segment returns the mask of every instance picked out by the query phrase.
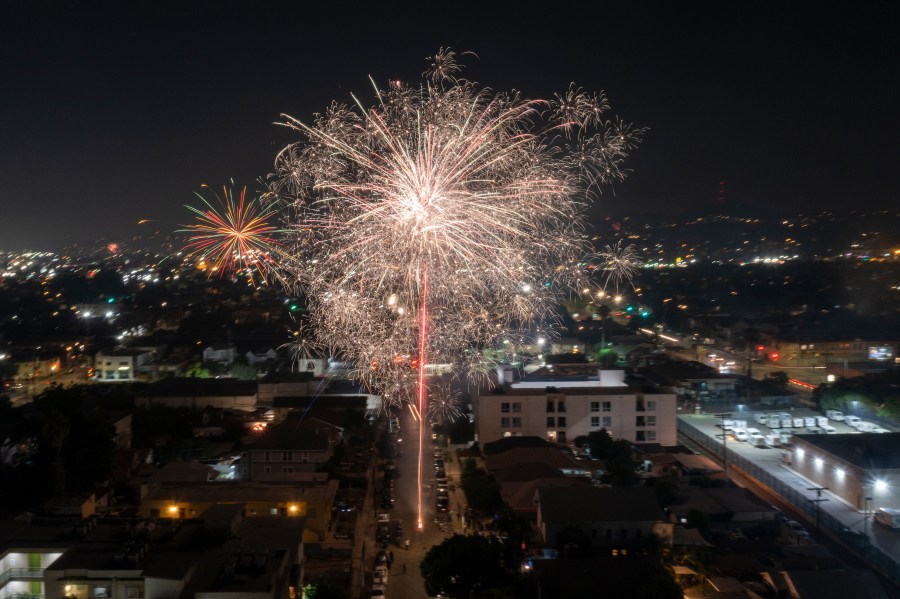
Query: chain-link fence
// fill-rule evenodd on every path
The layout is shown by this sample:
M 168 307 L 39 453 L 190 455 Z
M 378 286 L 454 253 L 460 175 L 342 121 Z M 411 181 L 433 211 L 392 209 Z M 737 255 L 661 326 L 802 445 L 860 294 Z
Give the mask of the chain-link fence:
M 727 455 L 727 464 L 736 466 L 783 498 L 805 514 L 809 519 L 816 521 L 818 503 L 810 501 L 811 498 L 793 488 L 760 466 L 731 450 L 719 440 L 706 435 L 683 418 L 677 418 L 677 430 L 715 456 L 722 457 Z M 819 510 L 818 519 L 820 529 L 829 531 L 832 536 L 842 540 L 845 546 L 896 583 L 900 583 L 900 564 L 893 558 L 868 542 L 868 540 L 850 531 L 845 524 L 824 510 Z

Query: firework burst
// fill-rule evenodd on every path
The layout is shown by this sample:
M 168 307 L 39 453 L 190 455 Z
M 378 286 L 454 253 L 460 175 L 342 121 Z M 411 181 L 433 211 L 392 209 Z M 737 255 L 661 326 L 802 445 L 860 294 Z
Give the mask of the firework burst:
M 263 281 L 274 272 L 274 258 L 280 244 L 276 237 L 281 231 L 273 222 L 277 214 L 276 204 L 264 204 L 258 196 L 248 199 L 246 186 L 235 196 L 232 180 L 231 187 L 223 186 L 222 197 L 213 193 L 214 199 L 210 200 L 199 193 L 194 194 L 203 202 L 205 208 L 186 207 L 197 216 L 195 222 L 178 231 L 187 235 L 188 244 L 183 248 L 189 258 L 196 258 L 211 264 L 210 273 L 217 272 L 221 277 L 224 273 L 245 274 L 252 280 L 257 276 Z M 209 189 L 205 183 L 202 188 Z
M 626 285 L 631 286 L 635 275 L 640 267 L 640 258 L 633 245 L 623 246 L 621 240 L 615 244 L 606 246 L 599 254 L 598 260 L 604 281 L 603 286 L 605 290 L 611 286 L 618 295 L 621 287 Z
M 426 415 L 425 361 L 471 366 L 468 375 L 484 370 L 471 359 L 527 325 L 553 315 L 560 290 L 584 285 L 584 259 L 591 245 L 583 229 L 583 208 L 600 185 L 624 178 L 622 162 L 643 131 L 606 118 L 607 99 L 572 86 L 568 92 L 548 101 L 527 99 L 517 92 L 493 92 L 461 78 L 456 54 L 445 49 L 432 58 L 424 82 L 414 87 L 395 81 L 385 89 L 375 86 L 375 103 L 367 108 L 356 96 L 352 105 L 332 104 L 310 124 L 285 115 L 285 124 L 304 138 L 279 153 L 269 189 L 274 197 L 293 206 L 288 226 L 294 243 L 283 265 L 287 284 L 303 289 L 309 300 L 314 333 L 340 349 L 378 389 L 394 389 L 409 377 L 410 364 L 394 364 L 393 356 L 412 356 L 418 364 L 415 375 L 417 414 Z
M 578 266 L 590 250 L 581 215 L 590 189 L 625 176 L 621 163 L 642 132 L 605 118 L 608 105 L 603 95 L 585 93 L 576 87 L 550 101 L 524 99 L 519 93 L 488 92 L 458 77 L 459 67 L 452 52 L 445 50 L 432 59 L 426 82 L 415 88 L 394 81 L 385 89 L 376 88 L 375 106 L 333 104 L 310 125 L 287 116 L 285 124 L 306 138 L 280 152 L 271 182 L 272 194 L 294 205 L 289 225 L 294 243 L 287 269 L 290 282 L 303 289 L 310 300 L 313 328 L 319 337 L 329 339 L 372 378 L 390 382 L 396 377 L 391 366 L 371 370 L 370 364 L 389 365 L 394 355 L 419 355 L 419 331 L 427 326 L 426 352 L 430 360 L 458 363 L 465 352 L 473 354 L 507 336 L 510 330 L 552 313 L 558 291 L 585 275 Z

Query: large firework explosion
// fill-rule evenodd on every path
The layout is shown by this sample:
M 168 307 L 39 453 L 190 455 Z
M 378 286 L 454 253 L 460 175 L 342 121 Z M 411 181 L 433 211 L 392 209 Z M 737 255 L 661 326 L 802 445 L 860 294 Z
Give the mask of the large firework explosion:
M 554 314 L 560 290 L 583 288 L 588 273 L 584 259 L 590 254 L 590 243 L 583 230 L 583 208 L 600 186 L 624 178 L 623 161 L 643 131 L 607 117 L 608 103 L 602 94 L 588 93 L 575 86 L 547 101 L 527 99 L 518 92 L 494 92 L 460 78 L 454 52 L 441 50 L 418 86 L 392 81 L 385 90 L 376 86 L 374 105 L 334 103 L 309 124 L 285 115 L 285 125 L 302 134 L 303 140 L 281 151 L 270 183 L 273 197 L 291 203 L 293 246 L 284 278 L 308 295 L 314 332 L 357 363 L 360 373 L 379 389 L 410 388 L 399 381 L 415 380 L 417 414 L 426 415 L 425 362 L 453 362 L 471 374 L 485 368 L 481 350 L 511 338 L 526 325 Z M 398 391 L 393 398 L 410 398 L 410 392 Z
M 583 230 L 582 210 L 590 194 L 602 184 L 624 178 L 623 160 L 642 132 L 606 116 L 606 97 L 573 87 L 549 101 L 526 99 L 516 92 L 491 92 L 459 78 L 454 53 L 442 50 L 434 59 L 425 81 L 415 87 L 392 81 L 386 89 L 375 88 L 375 104 L 367 109 L 356 97 L 354 105 L 333 104 L 310 125 L 287 116 L 285 124 L 302 134 L 305 139 L 282 150 L 272 180 L 273 195 L 292 203 L 293 252 L 288 267 L 290 281 L 309 297 L 314 331 L 359 364 L 360 372 L 375 383 L 390 382 L 420 354 L 419 333 L 424 324 L 428 329 L 425 352 L 429 360 L 464 364 L 463 355 L 473 356 L 513 334 L 524 324 L 553 313 L 560 290 L 582 287 L 590 244 Z
M 236 195 L 232 186 L 223 186 L 221 197 L 213 192 L 211 200 L 200 193 L 194 193 L 204 204 L 205 208 L 185 207 L 195 214 L 196 221 L 177 232 L 186 234 L 189 243 L 183 248 L 189 258 L 196 258 L 206 262 L 210 273 L 217 273 L 220 277 L 227 273 L 246 275 L 251 282 L 263 281 L 274 272 L 275 256 L 280 242 L 275 239 L 281 232 L 274 222 L 277 214 L 276 204 L 264 204 L 256 196 L 248 198 L 246 185 Z M 209 189 L 204 183 L 200 188 Z

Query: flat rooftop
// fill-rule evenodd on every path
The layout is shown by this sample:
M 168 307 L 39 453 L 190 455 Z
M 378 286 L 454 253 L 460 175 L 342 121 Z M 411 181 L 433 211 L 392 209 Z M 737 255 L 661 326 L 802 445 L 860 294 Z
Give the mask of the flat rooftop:
M 862 469 L 879 469 L 883 470 L 900 469 L 900 433 L 851 433 L 847 434 L 816 435 L 794 435 L 793 439 L 799 439 L 826 452 L 830 453 Z

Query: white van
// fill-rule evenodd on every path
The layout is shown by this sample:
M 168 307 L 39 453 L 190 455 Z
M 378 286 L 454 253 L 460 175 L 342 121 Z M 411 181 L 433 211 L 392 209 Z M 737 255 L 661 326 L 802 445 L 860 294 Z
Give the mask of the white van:
M 734 424 L 732 420 L 728 419 L 723 419 L 721 423 L 721 425 L 722 429 L 727 431 L 732 429 Z
M 833 426 L 827 425 L 825 425 L 821 427 L 822 431 L 826 434 L 836 434 L 837 430 Z
M 792 433 L 783 431 L 780 434 L 780 440 L 782 445 L 790 445 L 791 443 Z
M 762 425 L 766 425 L 768 421 L 768 415 L 763 413 L 755 413 L 754 415 L 754 419 L 758 424 Z
M 838 410 L 825 410 L 826 417 L 832 420 L 839 421 L 844 421 L 844 416 L 842 412 Z
M 777 429 L 781 427 L 782 422 L 779 416 L 775 414 L 769 416 L 768 422 L 768 426 L 773 429 Z
M 863 421 L 859 421 L 855 427 L 861 432 L 872 432 L 878 427 L 874 424 L 870 422 Z
M 770 434 L 765 437 L 765 443 L 770 446 L 777 447 L 781 445 L 781 436 L 777 434 Z
M 796 428 L 803 428 L 805 425 L 805 419 L 801 417 L 798 417 L 793 419 L 793 427 Z
M 817 422 L 816 417 L 805 417 L 804 420 L 804 425 L 807 427 L 813 427 L 817 426 Z
M 781 423 L 781 427 L 787 429 L 792 428 L 793 426 L 793 419 L 789 417 L 785 418 L 782 418 Z
M 829 425 L 829 420 L 827 417 L 823 416 L 819 416 L 815 418 L 819 427 L 823 427 Z
M 874 520 L 879 524 L 893 530 L 894 529 L 900 528 L 900 510 L 889 508 L 878 508 Z
M 743 429 L 734 429 L 733 432 L 736 440 L 743 442 L 746 442 L 749 438 L 748 433 Z
M 851 427 L 856 428 L 861 419 L 859 417 L 851 415 L 847 415 L 844 419 L 845 424 Z
M 749 441 L 750 445 L 757 447 L 766 447 L 766 440 L 764 436 L 758 433 L 749 436 Z

